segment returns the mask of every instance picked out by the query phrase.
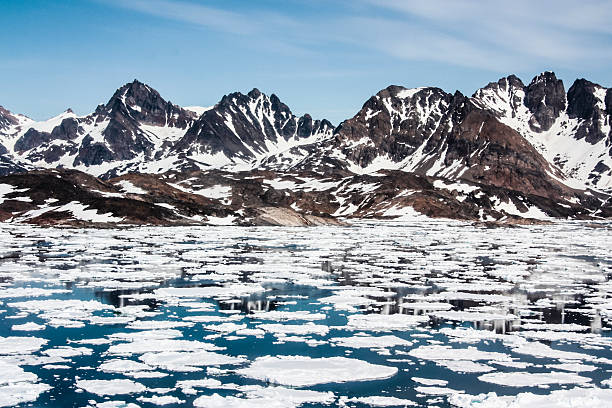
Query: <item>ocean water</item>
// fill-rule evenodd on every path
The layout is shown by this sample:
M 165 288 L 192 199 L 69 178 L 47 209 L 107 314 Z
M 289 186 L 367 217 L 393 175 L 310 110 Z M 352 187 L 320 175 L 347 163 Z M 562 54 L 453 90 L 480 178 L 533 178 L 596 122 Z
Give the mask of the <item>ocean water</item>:
M 539 396 L 567 401 L 590 397 L 593 406 L 611 404 L 612 342 L 609 319 L 612 315 L 611 224 L 570 222 L 549 225 L 492 228 L 451 221 L 419 221 L 411 222 L 360 222 L 348 227 L 285 228 L 201 227 L 149 227 L 114 229 L 54 229 L 3 225 L 0 231 L 0 406 L 67 407 L 201 407 L 438 406 L 482 406 L 486 403 L 527 405 Z

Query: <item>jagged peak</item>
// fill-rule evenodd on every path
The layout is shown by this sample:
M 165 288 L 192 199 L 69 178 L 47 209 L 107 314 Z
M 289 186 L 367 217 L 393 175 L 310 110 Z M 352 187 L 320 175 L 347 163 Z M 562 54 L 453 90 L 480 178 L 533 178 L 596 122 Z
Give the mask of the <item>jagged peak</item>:
M 144 83 L 139 81 L 138 79 L 134 79 L 132 82 L 124 84 L 124 85 L 117 89 L 106 105 L 109 108 L 118 101 L 124 103 L 125 99 L 131 96 L 136 97 L 137 104 L 140 105 L 145 99 L 161 99 L 164 103 L 166 102 L 156 90 Z
M 508 90 L 513 88 L 521 90 L 525 88 L 523 81 L 519 77 L 514 74 L 509 75 L 501 78 L 495 82 L 491 82 L 483 88 L 478 90 L 474 95 L 475 96 L 484 89 L 494 89 L 503 88 L 504 90 Z
M 562 80 L 558 79 L 553 71 L 544 71 L 533 78 L 529 85 L 530 87 L 533 86 L 541 84 L 555 84 L 558 82 L 562 82 Z
M 593 89 L 597 87 L 599 88 L 603 88 L 602 86 L 596 83 L 590 81 L 584 78 L 579 78 L 574 81 L 574 82 L 568 91 L 568 94 L 572 89 L 579 88 L 586 88 Z
M 262 94 L 262 92 L 257 88 L 253 88 L 247 95 L 253 99 L 255 99 L 259 98 Z
M 384 98 L 393 97 L 401 99 L 409 99 L 420 93 L 425 93 L 429 92 L 434 93 L 438 93 L 441 95 L 450 95 L 440 88 L 436 87 L 425 87 L 407 88 L 403 86 L 397 85 L 389 85 L 389 86 L 381 90 L 375 95 L 368 100 L 364 105 L 364 107 L 373 99 L 379 99 Z

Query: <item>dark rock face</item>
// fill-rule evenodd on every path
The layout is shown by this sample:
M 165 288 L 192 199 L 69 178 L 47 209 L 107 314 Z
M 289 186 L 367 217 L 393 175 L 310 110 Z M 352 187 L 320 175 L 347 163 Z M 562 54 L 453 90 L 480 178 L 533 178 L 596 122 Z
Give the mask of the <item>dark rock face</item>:
M 47 143 L 51 140 L 51 134 L 44 132 L 40 132 L 32 128 L 31 128 L 20 138 L 16 141 L 15 146 L 15 150 L 18 152 L 24 152 L 35 148 Z
M 577 139 L 585 139 L 588 143 L 595 144 L 608 136 L 601 131 L 600 122 L 605 121 L 606 112 L 599 107 L 599 101 L 595 94 L 597 85 L 584 79 L 578 79 L 568 91 L 568 114 L 570 118 L 578 118 L 584 120 L 574 134 Z
M 112 152 L 107 148 L 105 144 L 99 143 L 92 143 L 94 139 L 90 136 L 86 136 L 83 141 L 74 162 L 76 166 L 82 164 L 88 166 L 99 165 L 113 160 L 114 156 Z
M 554 73 L 550 72 L 547 72 L 535 77 L 525 90 L 525 104 L 533 114 L 532 121 L 529 123 L 533 131 L 548 131 L 559 115 L 561 111 L 565 110 L 566 104 L 566 98 L 564 86 L 562 81 L 557 79 Z

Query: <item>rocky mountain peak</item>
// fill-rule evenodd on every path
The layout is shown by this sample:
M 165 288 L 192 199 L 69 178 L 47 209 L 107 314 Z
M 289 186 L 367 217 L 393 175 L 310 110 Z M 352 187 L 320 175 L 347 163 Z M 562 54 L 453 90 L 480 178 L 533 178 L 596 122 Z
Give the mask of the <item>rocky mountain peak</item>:
M 262 94 L 258 88 L 253 88 L 248 94 L 249 97 L 253 99 L 255 99 L 259 98 Z
M 566 106 L 566 96 L 564 86 L 562 80 L 558 79 L 553 72 L 547 71 L 535 77 L 526 88 L 524 103 L 533 115 L 529 124 L 532 130 L 536 132 L 540 132 L 549 130 L 561 112 L 565 110 Z
M 584 119 L 590 118 L 594 113 L 600 100 L 595 96 L 596 88 L 601 88 L 600 86 L 583 78 L 581 79 L 577 79 L 568 91 L 567 97 L 568 101 L 568 106 L 567 111 L 569 116 Z

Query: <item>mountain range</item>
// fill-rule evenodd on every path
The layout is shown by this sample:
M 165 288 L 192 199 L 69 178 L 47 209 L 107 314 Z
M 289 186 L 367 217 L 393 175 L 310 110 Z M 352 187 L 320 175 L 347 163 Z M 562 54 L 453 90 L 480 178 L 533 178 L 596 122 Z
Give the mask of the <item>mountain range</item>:
M 477 221 L 530 222 L 556 219 L 604 219 L 612 216 L 612 130 L 612 90 L 580 78 L 567 90 L 553 72 L 543 72 L 526 85 L 513 74 L 478 90 L 470 97 L 433 87 L 410 89 L 391 85 L 367 100 L 357 114 L 335 126 L 327 120 L 295 115 L 275 94 L 268 96 L 255 89 L 246 94 L 237 92 L 225 96 L 213 107 L 181 107 L 165 100 L 155 89 L 136 80 L 117 89 L 106 104 L 101 104 L 90 115 L 80 116 L 69 110 L 42 123 L 0 107 L 0 220 L 44 224 L 95 225 L 109 223 L 144 224 L 191 224 L 208 223 L 301 225 L 341 223 L 344 218 L 374 218 L 434 216 Z

